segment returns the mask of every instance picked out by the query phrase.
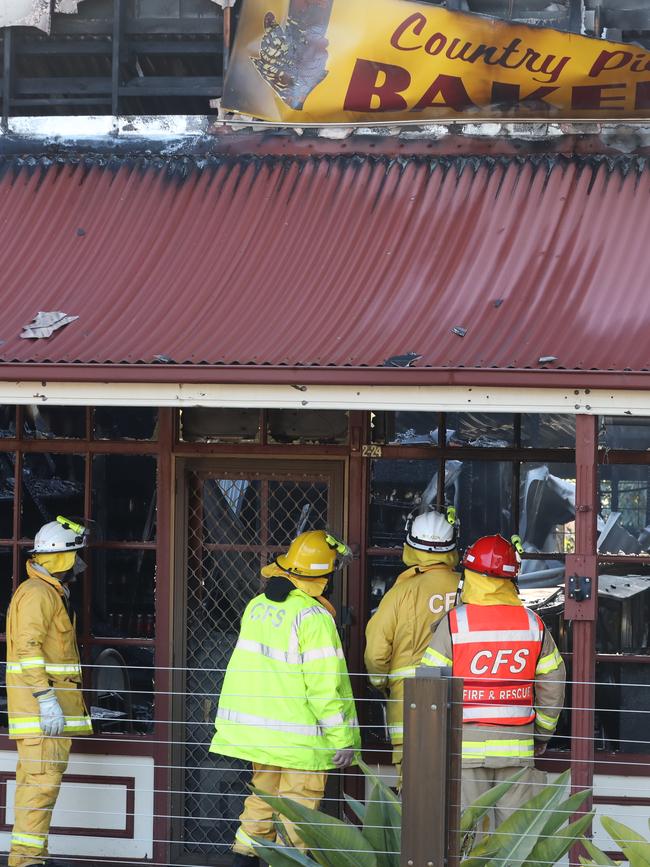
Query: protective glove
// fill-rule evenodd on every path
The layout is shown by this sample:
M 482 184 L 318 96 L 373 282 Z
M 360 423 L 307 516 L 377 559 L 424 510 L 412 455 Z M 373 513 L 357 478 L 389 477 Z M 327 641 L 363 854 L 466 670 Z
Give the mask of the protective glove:
M 55 693 L 53 689 L 36 696 L 39 702 L 40 720 L 40 724 L 43 734 L 49 737 L 60 735 L 64 732 L 65 718 Z
M 354 761 L 355 751 L 353 748 L 338 749 L 332 759 L 334 766 L 341 769 L 349 766 Z
M 369 675 L 369 681 L 371 686 L 380 691 L 387 691 L 388 685 L 388 676 L 380 674 L 378 675 Z

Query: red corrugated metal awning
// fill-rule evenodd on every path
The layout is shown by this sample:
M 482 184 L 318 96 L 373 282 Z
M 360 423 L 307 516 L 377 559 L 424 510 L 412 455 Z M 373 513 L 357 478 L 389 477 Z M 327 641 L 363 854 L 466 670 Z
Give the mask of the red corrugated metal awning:
M 534 382 L 549 384 L 548 370 L 642 373 L 650 369 L 648 286 L 650 282 L 650 174 L 643 161 L 551 158 L 400 159 L 343 157 L 162 159 L 7 160 L 1 165 L 0 194 L 2 301 L 0 359 L 4 377 L 25 373 L 24 365 L 46 366 L 51 377 L 88 365 L 111 365 L 115 378 L 126 365 L 141 378 L 196 379 L 197 366 L 218 365 L 211 378 L 224 379 L 226 366 L 248 366 L 240 375 L 259 380 L 268 368 L 326 368 L 332 374 L 346 368 L 379 368 L 392 356 L 417 352 L 417 381 L 480 379 L 479 371 L 535 371 Z M 80 318 L 45 340 L 21 340 L 20 331 L 38 311 L 60 310 Z M 364 381 L 389 381 L 377 370 Z M 541 356 L 558 359 L 540 365 Z

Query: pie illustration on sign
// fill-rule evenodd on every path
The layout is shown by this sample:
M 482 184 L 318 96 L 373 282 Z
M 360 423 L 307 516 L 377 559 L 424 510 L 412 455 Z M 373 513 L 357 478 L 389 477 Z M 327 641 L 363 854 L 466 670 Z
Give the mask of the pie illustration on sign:
M 280 24 L 272 12 L 267 12 L 264 18 L 264 33 L 261 40 L 259 56 L 252 59 L 253 64 L 265 82 L 269 84 L 284 103 L 294 110 L 302 110 L 305 100 L 314 89 L 327 76 L 328 42 L 325 35 L 329 21 L 333 0 L 291 0 L 285 24 Z

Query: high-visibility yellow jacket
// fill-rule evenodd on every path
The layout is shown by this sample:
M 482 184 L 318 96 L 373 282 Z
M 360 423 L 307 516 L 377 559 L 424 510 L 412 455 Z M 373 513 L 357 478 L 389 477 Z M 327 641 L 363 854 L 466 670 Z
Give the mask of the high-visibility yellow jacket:
M 80 660 L 75 631 L 75 620 L 70 618 L 64 601 L 65 591 L 59 581 L 32 560 L 27 563 L 28 578 L 16 590 L 10 604 L 7 617 L 7 691 L 10 738 L 28 738 L 41 736 L 39 705 L 33 694 L 53 688 L 65 717 L 64 735 L 87 735 L 92 733 L 92 725 L 85 706 L 80 686 L 82 678 Z
M 415 566 L 402 573 L 382 600 L 376 612 L 368 623 L 366 630 L 365 664 L 373 685 L 388 692 L 387 720 L 392 743 L 397 746 L 403 743 L 403 711 L 404 677 L 413 676 L 430 641 L 431 627 L 453 607 L 460 576 L 447 565 L 439 563 L 429 566 Z
M 325 770 L 333 768 L 332 757 L 339 748 L 360 748 L 359 731 L 352 691 L 342 648 L 333 617 L 320 603 L 299 589 L 293 589 L 283 602 L 269 600 L 263 593 L 250 601 L 243 615 L 240 633 L 223 681 L 210 751 L 258 763 L 303 770 Z

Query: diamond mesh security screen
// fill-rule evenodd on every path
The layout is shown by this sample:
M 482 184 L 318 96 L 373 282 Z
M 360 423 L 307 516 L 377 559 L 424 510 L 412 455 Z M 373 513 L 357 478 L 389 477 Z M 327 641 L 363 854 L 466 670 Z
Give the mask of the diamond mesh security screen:
M 260 591 L 260 568 L 286 549 L 297 532 L 327 526 L 330 503 L 330 476 L 316 472 L 274 472 L 208 473 L 191 471 L 188 476 L 188 511 L 186 663 L 187 671 L 185 705 L 186 725 L 183 838 L 183 854 L 210 857 L 224 854 L 232 844 L 249 777 L 247 764 L 208 753 L 217 703 L 225 669 L 237 637 L 240 619 L 249 600 Z

